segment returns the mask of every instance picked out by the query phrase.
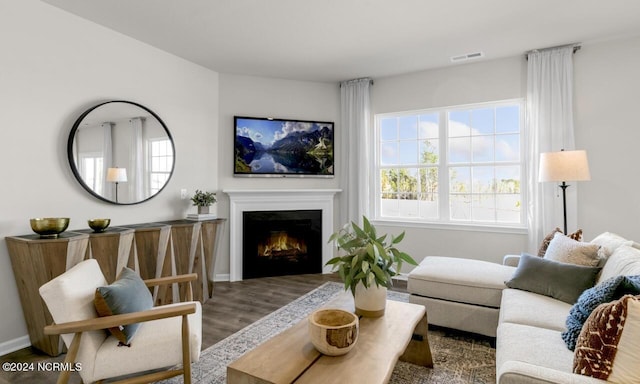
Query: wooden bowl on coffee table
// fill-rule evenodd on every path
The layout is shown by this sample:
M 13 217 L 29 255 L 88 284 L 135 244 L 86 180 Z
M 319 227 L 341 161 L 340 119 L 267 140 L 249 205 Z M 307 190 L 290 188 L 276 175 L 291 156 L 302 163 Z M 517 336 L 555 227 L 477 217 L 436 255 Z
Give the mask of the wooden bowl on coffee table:
M 343 355 L 349 352 L 356 344 L 358 338 L 359 328 L 359 317 L 353 313 L 339 309 L 319 309 L 312 313 L 308 318 L 310 339 L 312 343 L 318 351 L 326 355 L 333 356 Z

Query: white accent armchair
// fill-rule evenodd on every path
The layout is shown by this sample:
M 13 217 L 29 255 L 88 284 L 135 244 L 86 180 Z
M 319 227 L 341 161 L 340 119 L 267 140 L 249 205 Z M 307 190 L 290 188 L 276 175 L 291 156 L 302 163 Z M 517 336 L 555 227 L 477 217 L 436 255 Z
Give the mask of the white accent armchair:
M 51 314 L 55 323 L 45 327 L 45 334 L 60 335 L 68 349 L 65 361 L 70 370 L 61 372 L 58 383 L 66 383 L 72 371 L 77 371 L 85 384 L 109 378 L 114 378 L 127 375 L 127 383 L 145 383 L 180 375 L 184 375 L 184 383 L 191 383 L 191 372 L 190 363 L 198 361 L 201 347 L 201 305 L 196 301 L 170 304 L 139 312 L 102 317 L 98 317 L 94 304 L 95 288 L 108 285 L 96 260 L 90 259 L 81 262 L 64 273 L 40 287 L 39 291 Z M 133 323 L 141 323 L 130 346 L 118 346 L 119 342 L 107 329 Z M 187 283 L 190 288 L 190 281 L 198 277 L 192 274 L 144 281 L 148 287 L 163 284 Z M 187 290 L 187 300 L 192 300 L 191 288 Z

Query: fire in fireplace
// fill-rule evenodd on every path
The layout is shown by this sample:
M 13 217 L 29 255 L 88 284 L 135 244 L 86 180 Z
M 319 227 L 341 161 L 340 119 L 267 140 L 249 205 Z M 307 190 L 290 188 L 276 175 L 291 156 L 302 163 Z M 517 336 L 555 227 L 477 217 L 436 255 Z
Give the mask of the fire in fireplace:
M 304 238 L 298 238 L 288 233 L 287 231 L 273 231 L 266 240 L 258 244 L 258 257 L 266 257 L 277 258 L 282 257 L 295 259 L 299 256 L 307 254 L 307 246 Z
M 243 279 L 271 276 L 313 273 L 318 273 L 322 272 L 321 221 L 321 210 L 297 210 L 293 211 L 257 211 L 243 212 Z

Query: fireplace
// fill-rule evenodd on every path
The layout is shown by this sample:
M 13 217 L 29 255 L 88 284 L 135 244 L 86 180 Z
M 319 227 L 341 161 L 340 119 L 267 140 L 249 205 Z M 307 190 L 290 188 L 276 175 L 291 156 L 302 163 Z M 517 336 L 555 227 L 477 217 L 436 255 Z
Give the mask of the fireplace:
M 229 281 L 239 281 L 243 279 L 244 231 L 244 212 L 261 212 L 268 211 L 275 212 L 293 210 L 307 211 L 312 210 L 321 210 L 321 242 L 318 246 L 322 255 L 322 273 L 330 273 L 332 268 L 326 264 L 334 255 L 333 245 L 327 241 L 334 229 L 334 216 L 333 211 L 335 194 L 340 193 L 339 189 L 284 189 L 270 190 L 266 189 L 250 190 L 226 189 L 222 191 L 229 196 L 229 212 L 230 234 L 229 254 Z
M 249 211 L 243 212 L 243 258 L 242 263 L 243 279 L 272 276 L 314 273 L 322 273 L 322 210 L 290 210 L 288 211 Z

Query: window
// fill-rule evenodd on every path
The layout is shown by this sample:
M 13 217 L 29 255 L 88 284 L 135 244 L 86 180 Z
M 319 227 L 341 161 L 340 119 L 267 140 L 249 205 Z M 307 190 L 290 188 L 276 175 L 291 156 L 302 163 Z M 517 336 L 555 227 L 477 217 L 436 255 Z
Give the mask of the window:
M 378 219 L 440 223 L 521 227 L 525 225 L 524 188 L 522 184 L 523 164 L 522 100 L 503 101 L 449 108 L 376 115 L 376 162 L 375 215 Z
M 167 182 L 170 176 L 173 163 L 173 149 L 171 140 L 167 139 L 161 139 L 157 140 L 150 140 L 150 174 L 149 187 L 151 195 L 157 193 Z
M 80 153 L 79 171 L 82 179 L 87 186 L 93 191 L 101 195 L 103 194 L 103 158 L 101 153 Z

